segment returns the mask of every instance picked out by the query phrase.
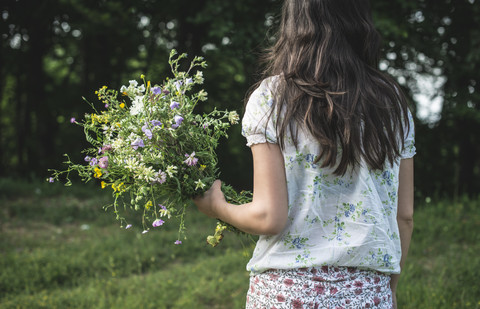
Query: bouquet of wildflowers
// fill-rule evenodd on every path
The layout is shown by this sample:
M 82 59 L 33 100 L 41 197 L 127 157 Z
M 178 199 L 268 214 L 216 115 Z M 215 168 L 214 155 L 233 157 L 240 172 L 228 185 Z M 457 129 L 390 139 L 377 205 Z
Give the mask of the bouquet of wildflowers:
M 173 49 L 168 60 L 174 77 L 168 78 L 161 84 L 153 84 L 142 75 L 140 84 L 135 80 L 131 80 L 128 86 L 122 86 L 119 92 L 104 86 L 95 92 L 104 107 L 100 112 L 91 104 L 94 113 L 86 114 L 82 122 L 73 121 L 83 127 L 86 139 L 92 146 L 84 151 L 84 164 L 74 164 L 66 154 L 68 169 L 61 171 L 54 170 L 50 182 L 58 180 L 62 174 L 66 174 L 67 185 L 71 185 L 68 175 L 73 171 L 78 173 L 84 183 L 98 178 L 99 186 L 112 189 L 113 203 L 104 207 L 111 208 L 123 227 L 130 228 L 134 223 L 127 222 L 123 214 L 126 206 L 143 213 L 142 220 L 143 233 L 161 225 L 173 216 L 180 217 L 179 235 L 174 244 L 180 244 L 185 235 L 184 217 L 191 198 L 203 194 L 219 176 L 215 149 L 221 137 L 227 137 L 227 129 L 232 125 L 238 123 L 239 117 L 235 111 L 214 111 L 201 115 L 193 112 L 197 103 L 207 100 L 207 93 L 202 89 L 194 93 L 193 87 L 203 83 L 202 71 L 192 72 L 197 68 L 206 68 L 206 62 L 200 57 L 195 57 L 186 72 L 179 71 L 179 62 L 186 54 L 178 55 Z M 228 200 L 234 203 L 245 203 L 251 199 L 251 194 L 247 192 L 236 193 L 231 187 L 224 185 L 223 189 Z M 223 231 L 227 229 L 236 230 L 230 226 L 218 221 L 214 235 L 207 238 L 209 244 L 216 246 L 223 237 Z

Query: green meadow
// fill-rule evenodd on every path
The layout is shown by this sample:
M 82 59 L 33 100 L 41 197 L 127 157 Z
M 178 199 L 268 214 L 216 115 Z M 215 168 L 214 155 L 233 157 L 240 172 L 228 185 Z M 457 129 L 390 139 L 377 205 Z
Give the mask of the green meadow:
M 193 206 L 186 218 L 187 236 L 182 245 L 173 245 L 177 237 L 177 221 L 171 220 L 143 235 L 141 226 L 123 230 L 111 212 L 105 212 L 102 208 L 111 198 L 106 191 L 80 184 L 68 188 L 57 184 L 16 182 L 11 180 L 0 180 L 0 308 L 239 308 L 243 308 L 249 277 L 244 267 L 255 245 L 251 239 L 228 233 L 220 245 L 214 249 L 208 246 L 204 239 L 214 231 L 215 221 L 197 212 Z M 480 200 L 464 199 L 454 201 L 432 200 L 416 204 L 414 234 L 407 264 L 402 275 L 397 296 L 400 308 L 480 308 Z

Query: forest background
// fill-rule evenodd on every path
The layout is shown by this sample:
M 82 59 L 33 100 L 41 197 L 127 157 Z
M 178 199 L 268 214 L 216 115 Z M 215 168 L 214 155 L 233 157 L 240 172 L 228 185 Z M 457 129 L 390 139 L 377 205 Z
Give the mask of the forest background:
M 82 100 L 82 96 L 94 103 L 94 91 L 104 85 L 116 89 L 143 74 L 156 83 L 168 76 L 167 62 L 169 50 L 174 47 L 181 52 L 205 57 L 209 65 L 205 72 L 205 88 L 209 94 L 209 101 L 200 108 L 211 111 L 214 107 L 243 112 L 243 100 L 251 85 L 259 79 L 259 56 L 274 38 L 281 2 L 249 0 L 235 1 L 213 0 L 183 1 L 174 0 L 152 1 L 45 0 L 41 1 L 3 0 L 0 5 L 1 48 L 0 53 L 0 177 L 19 178 L 29 180 L 46 179 L 48 168 L 61 168 L 62 154 L 69 153 L 74 161 L 81 162 L 81 150 L 87 146 L 80 128 L 70 123 L 71 116 L 80 120 L 90 107 Z M 480 4 L 475 0 L 428 0 L 410 1 L 372 1 L 375 24 L 383 37 L 381 69 L 395 76 L 411 99 L 411 107 L 417 117 L 416 197 L 422 199 L 437 196 L 456 197 L 463 194 L 476 195 L 480 190 L 480 96 L 477 89 L 480 84 Z M 231 129 L 229 139 L 222 142 L 218 150 L 223 180 L 240 189 L 251 189 L 251 156 L 238 127 Z

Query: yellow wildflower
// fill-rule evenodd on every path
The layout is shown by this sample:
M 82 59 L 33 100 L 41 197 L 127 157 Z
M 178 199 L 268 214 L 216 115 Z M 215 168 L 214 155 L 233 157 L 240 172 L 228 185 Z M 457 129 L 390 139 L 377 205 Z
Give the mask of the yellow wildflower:
M 148 201 L 145 205 L 146 210 L 149 210 L 153 205 L 152 201 Z
M 118 122 L 117 121 L 116 125 L 119 129 L 121 126 L 122 125 Z
M 121 107 L 119 108 L 124 108 L 125 106 L 124 102 L 123 104 L 122 102 L 119 106 Z
M 107 185 L 105 181 L 102 181 L 101 184 L 101 188 L 104 189 Z
M 226 228 L 226 226 L 221 224 L 218 224 L 218 222 L 215 230 L 216 235 L 218 233 L 219 233 L 223 232 Z
M 145 77 L 144 73 L 143 75 L 142 73 L 140 76 L 141 79 L 144 79 Z
M 115 184 L 116 183 L 112 184 L 112 188 L 114 191 L 115 192 L 119 191 L 120 192 L 124 192 L 125 190 L 125 186 L 123 182 L 122 182 L 117 185 Z
M 201 171 L 205 170 L 206 166 L 207 165 L 200 165 L 199 170 Z
M 94 177 L 96 178 L 100 178 L 102 176 L 102 172 L 100 168 L 96 167 L 95 166 L 94 173 Z
M 223 232 L 226 228 L 226 226 L 223 226 L 219 223 L 217 223 L 217 226 L 215 230 L 215 234 L 212 236 L 208 236 L 207 239 L 207 243 L 214 247 L 218 245 L 223 238 Z

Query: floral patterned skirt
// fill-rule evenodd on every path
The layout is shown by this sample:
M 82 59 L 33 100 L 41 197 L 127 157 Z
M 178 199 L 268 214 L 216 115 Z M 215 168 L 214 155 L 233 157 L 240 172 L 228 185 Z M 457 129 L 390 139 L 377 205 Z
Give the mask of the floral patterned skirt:
M 247 295 L 246 309 L 280 309 L 284 308 L 303 309 L 332 308 L 330 309 L 347 308 L 393 308 L 392 295 L 390 288 L 390 276 L 374 271 L 348 267 L 338 267 L 325 266 L 285 270 L 270 270 L 250 277 L 250 286 Z

